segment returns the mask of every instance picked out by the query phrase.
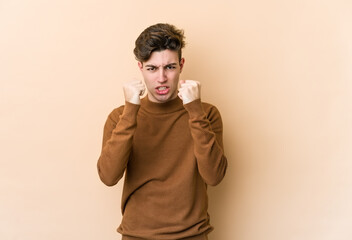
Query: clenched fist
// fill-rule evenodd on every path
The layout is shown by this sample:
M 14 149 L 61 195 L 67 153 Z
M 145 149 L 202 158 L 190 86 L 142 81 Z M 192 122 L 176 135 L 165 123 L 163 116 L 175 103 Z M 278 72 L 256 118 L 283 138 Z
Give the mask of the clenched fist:
M 135 104 L 140 105 L 140 96 L 142 96 L 144 94 L 145 90 L 145 86 L 141 80 L 140 80 L 135 79 L 131 81 L 124 84 L 123 87 L 124 94 L 125 98 L 125 101 Z
M 200 82 L 192 80 L 180 80 L 180 86 L 178 95 L 183 102 L 183 104 L 186 104 L 198 99 L 200 99 L 200 92 L 201 86 Z

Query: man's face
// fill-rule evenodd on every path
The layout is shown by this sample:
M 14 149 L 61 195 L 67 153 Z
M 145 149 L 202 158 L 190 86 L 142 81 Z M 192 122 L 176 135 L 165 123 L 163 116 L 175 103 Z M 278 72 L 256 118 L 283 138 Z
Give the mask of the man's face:
M 148 90 L 148 97 L 150 101 L 159 103 L 163 103 L 171 100 L 177 97 L 178 91 L 178 87 L 179 77 L 183 67 L 184 63 L 184 59 L 179 60 L 178 54 L 176 51 L 166 50 L 161 51 L 156 51 L 152 53 L 148 61 L 142 63 L 138 61 L 138 65 L 142 73 L 146 86 Z

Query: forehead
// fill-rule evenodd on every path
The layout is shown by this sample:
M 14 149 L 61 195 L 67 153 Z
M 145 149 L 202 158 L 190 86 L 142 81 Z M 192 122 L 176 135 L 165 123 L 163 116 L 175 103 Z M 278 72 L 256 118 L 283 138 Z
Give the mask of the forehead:
M 175 51 L 171 51 L 173 50 L 165 49 L 167 50 L 158 51 L 154 51 L 151 55 L 149 59 L 145 62 L 144 63 L 148 65 L 156 65 L 154 66 L 162 65 L 166 65 L 174 63 L 178 63 L 179 59 L 178 58 L 178 53 Z

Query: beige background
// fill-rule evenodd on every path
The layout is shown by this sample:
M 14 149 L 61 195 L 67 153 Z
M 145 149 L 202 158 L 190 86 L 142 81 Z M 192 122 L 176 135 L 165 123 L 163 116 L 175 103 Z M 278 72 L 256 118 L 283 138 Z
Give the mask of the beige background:
M 0 4 L 0 144 L 1 148 L 0 189 L 0 240 L 121 239 L 115 230 L 121 219 L 120 210 L 121 181 L 116 187 L 108 188 L 99 181 L 96 169 L 96 162 L 100 152 L 103 125 L 109 111 L 123 103 L 122 82 L 140 76 L 132 51 L 135 39 L 145 27 L 158 22 L 168 22 L 185 29 L 188 44 L 184 53 L 186 64 L 182 78 L 199 80 L 202 84 L 202 99 L 218 106 L 222 114 L 225 130 L 225 150 L 229 160 L 229 169 L 223 182 L 217 187 L 209 189 L 211 221 L 216 230 L 210 235 L 210 240 L 348 240 L 352 238 L 352 100 L 352 2 L 348 0 L 309 0 L 287 1 L 274 0 L 224 1 L 181 1 L 45 0 L 2 0 Z

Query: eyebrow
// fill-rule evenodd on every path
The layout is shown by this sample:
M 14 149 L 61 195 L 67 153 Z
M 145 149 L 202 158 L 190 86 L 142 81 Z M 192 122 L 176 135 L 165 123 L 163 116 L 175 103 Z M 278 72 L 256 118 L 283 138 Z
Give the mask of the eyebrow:
M 157 66 L 152 64 L 147 64 L 149 65 L 145 65 L 145 67 L 152 67 L 157 68 L 161 66 Z M 171 64 L 167 64 L 164 66 L 162 67 L 165 67 L 177 65 L 177 63 L 169 63 Z

